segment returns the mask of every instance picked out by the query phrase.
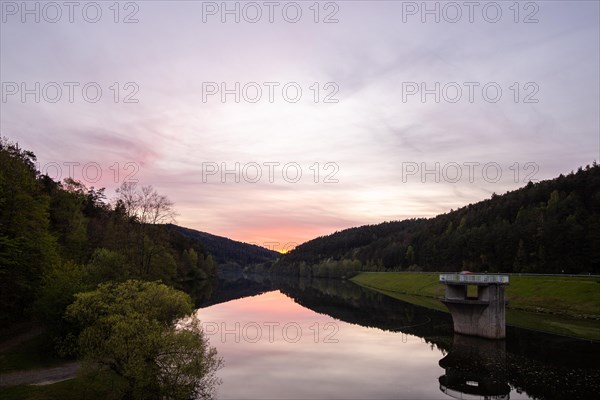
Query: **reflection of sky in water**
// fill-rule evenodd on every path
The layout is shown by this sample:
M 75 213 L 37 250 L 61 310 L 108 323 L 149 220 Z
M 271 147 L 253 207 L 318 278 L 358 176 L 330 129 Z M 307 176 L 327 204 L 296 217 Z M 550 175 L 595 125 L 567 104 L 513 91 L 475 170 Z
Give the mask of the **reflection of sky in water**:
M 217 348 L 220 356 L 225 359 L 225 366 L 218 374 L 224 380 L 218 391 L 220 399 L 325 399 L 388 399 L 392 398 L 413 399 L 449 399 L 439 389 L 438 379 L 445 371 L 437 364 L 444 355 L 437 348 L 433 349 L 419 337 L 380 330 L 342 322 L 300 306 L 280 292 L 276 291 L 252 297 L 231 301 L 199 310 L 198 314 L 203 323 L 215 323 L 221 331 L 223 322 L 228 330 L 235 332 L 235 323 L 239 322 L 240 342 L 236 343 L 235 333 L 229 333 L 223 338 L 220 332 L 210 335 L 211 344 Z M 295 343 L 285 340 L 283 328 L 287 323 L 297 323 L 302 329 L 301 338 Z M 327 323 L 333 323 L 340 329 L 329 339 L 338 339 L 337 343 L 325 343 L 325 335 L 333 333 L 333 329 L 324 330 Z M 262 336 L 255 344 L 243 340 L 244 325 L 248 339 L 256 338 L 256 325 L 250 323 L 257 323 L 262 329 Z M 270 343 L 268 323 L 277 322 L 271 336 L 275 340 Z M 296 328 L 289 325 L 288 338 L 293 340 L 296 335 Z M 318 324 L 320 331 L 315 344 L 315 328 Z M 520 398 L 519 394 L 512 392 L 511 399 Z

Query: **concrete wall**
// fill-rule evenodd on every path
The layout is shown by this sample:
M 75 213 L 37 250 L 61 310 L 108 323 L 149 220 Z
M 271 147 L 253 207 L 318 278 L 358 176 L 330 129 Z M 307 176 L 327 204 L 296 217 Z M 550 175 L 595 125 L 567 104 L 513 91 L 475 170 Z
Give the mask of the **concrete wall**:
M 465 285 L 455 285 L 447 284 L 446 286 L 445 295 L 446 299 L 448 299 L 463 300 L 467 298 L 467 286 Z
M 493 339 L 504 339 L 506 335 L 505 324 L 505 310 L 504 285 L 491 284 L 478 287 L 478 300 L 466 300 L 466 285 L 459 289 L 459 285 L 446 285 L 446 299 L 445 303 L 452 315 L 454 326 L 454 331 L 461 334 L 470 335 Z

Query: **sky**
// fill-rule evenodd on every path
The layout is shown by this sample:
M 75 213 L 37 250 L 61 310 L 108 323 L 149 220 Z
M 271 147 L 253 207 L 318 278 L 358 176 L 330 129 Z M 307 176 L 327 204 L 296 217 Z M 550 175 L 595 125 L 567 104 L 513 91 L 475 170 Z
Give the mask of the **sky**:
M 141 185 L 151 185 L 174 201 L 180 225 L 284 251 L 309 239 L 350 227 L 408 218 L 434 216 L 524 186 L 527 182 L 553 178 L 600 159 L 599 1 L 476 2 L 338 1 L 210 2 L 194 1 L 1 2 L 0 75 L 2 86 L 0 133 L 37 154 L 40 170 L 57 179 L 72 177 L 91 187 L 105 187 L 110 199 L 121 182 L 134 179 Z

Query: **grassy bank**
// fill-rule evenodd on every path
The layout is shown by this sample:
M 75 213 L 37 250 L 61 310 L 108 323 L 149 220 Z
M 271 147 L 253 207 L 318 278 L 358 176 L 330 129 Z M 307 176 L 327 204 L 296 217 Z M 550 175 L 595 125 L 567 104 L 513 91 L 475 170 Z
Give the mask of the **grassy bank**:
M 50 400 L 54 399 L 69 400 L 92 399 L 116 400 L 122 397 L 123 389 L 123 384 L 120 378 L 107 370 L 92 376 L 81 377 L 49 385 L 37 386 L 26 385 L 0 388 L 0 398 L 7 400 Z
M 510 276 L 510 284 L 506 290 L 506 296 L 509 303 L 507 307 L 507 324 L 524 328 L 596 340 L 600 340 L 600 279 L 591 277 L 525 276 Z M 444 286 L 438 283 L 439 274 L 411 273 L 362 273 L 352 278 L 355 283 L 375 290 L 392 297 L 415 304 L 448 312 L 446 308 L 438 299 L 444 296 Z
M 45 400 L 55 399 L 72 400 L 88 398 L 95 398 L 107 400 L 118 399 L 122 388 L 121 378 L 108 371 L 103 371 L 93 375 L 81 376 L 68 380 L 48 385 L 22 385 L 6 387 L 0 387 L 0 398 L 4 400 Z M 0 343 L 0 373 L 37 370 L 61 365 L 66 361 L 57 357 L 54 348 L 54 344 L 45 330 L 36 325 L 26 325 L 12 330 L 12 338 L 8 339 L 7 335 L 2 336 L 4 340 Z
M 66 361 L 57 357 L 54 348 L 54 344 L 48 335 L 43 332 L 22 342 L 17 345 L 6 350 L 0 351 L 0 373 L 4 373 L 18 370 L 22 370 L 49 367 Z

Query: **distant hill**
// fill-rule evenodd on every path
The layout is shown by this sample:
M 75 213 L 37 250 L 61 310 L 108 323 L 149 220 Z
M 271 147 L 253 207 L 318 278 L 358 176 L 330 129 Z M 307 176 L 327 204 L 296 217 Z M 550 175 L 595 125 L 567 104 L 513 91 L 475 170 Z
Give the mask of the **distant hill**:
M 232 240 L 228 238 L 215 235 L 183 227 L 177 225 L 169 224 L 168 227 L 177 231 L 185 236 L 199 241 L 217 264 L 235 266 L 235 265 L 244 266 L 272 261 L 279 257 L 280 253 L 255 245 Z
M 493 194 L 491 198 L 436 217 L 389 222 L 348 229 L 311 240 L 297 247 L 268 269 L 273 272 L 318 276 L 339 276 L 341 271 L 369 270 L 374 271 L 404 270 L 451 271 L 461 270 L 499 272 L 563 273 L 600 273 L 600 166 L 594 164 L 551 180 L 528 184 L 523 188 L 500 195 Z

